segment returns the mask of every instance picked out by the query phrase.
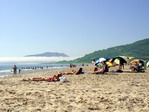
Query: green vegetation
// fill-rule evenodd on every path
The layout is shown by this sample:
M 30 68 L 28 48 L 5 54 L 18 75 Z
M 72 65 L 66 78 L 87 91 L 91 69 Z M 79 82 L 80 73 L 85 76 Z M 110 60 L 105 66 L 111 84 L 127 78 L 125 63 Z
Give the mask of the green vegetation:
M 70 61 L 61 61 L 57 63 L 91 63 L 91 61 L 93 58 L 100 57 L 106 57 L 111 58 L 115 56 L 128 56 L 132 57 L 139 58 L 147 60 L 149 60 L 149 38 L 135 42 L 131 44 L 123 45 L 110 48 L 96 51 L 92 53 L 88 54 L 83 57 Z

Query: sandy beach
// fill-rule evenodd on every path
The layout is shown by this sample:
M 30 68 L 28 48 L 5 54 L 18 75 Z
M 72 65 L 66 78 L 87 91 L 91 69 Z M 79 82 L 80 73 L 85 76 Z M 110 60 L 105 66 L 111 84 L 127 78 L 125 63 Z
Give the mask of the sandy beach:
M 38 82 L 32 81 L 24 81 L 22 80 L 35 77 L 47 77 L 52 76 L 58 73 L 59 71 L 64 72 L 69 72 L 73 70 L 77 70 L 79 68 L 71 68 L 60 70 L 52 70 L 44 72 L 33 73 L 25 74 L 21 74 L 13 76 L 6 77 L 0 78 L 0 112 L 149 112 L 149 69 L 147 69 L 145 73 L 129 73 L 125 72 L 121 73 L 110 73 L 102 75 L 103 74 L 97 75 L 91 75 L 89 72 L 93 71 L 94 66 L 87 66 L 82 68 L 88 73 L 81 75 L 66 75 L 69 82 L 62 83 L 60 82 L 48 82 L 42 81 Z M 115 70 L 116 68 L 111 67 L 111 70 Z

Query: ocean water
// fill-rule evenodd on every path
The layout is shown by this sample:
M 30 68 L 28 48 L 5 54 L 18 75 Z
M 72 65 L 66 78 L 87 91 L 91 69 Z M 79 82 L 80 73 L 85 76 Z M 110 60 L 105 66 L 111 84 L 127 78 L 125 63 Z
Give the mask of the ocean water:
M 6 63 L 2 63 L 4 64 L 0 64 L 0 77 L 8 76 L 10 75 L 14 75 L 13 72 L 12 66 L 13 67 L 15 65 L 16 65 L 18 69 L 17 70 L 17 74 L 19 74 L 19 69 L 21 70 L 20 72 L 21 74 L 26 73 L 38 72 L 42 71 L 46 71 L 50 70 L 59 69 L 68 68 L 69 66 L 70 65 L 62 64 L 28 64 L 24 63 L 18 64 Z

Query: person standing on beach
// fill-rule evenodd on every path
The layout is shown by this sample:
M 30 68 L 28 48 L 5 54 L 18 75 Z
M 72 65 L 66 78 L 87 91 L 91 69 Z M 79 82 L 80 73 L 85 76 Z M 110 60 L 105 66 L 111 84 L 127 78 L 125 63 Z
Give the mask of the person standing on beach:
M 21 73 L 21 69 L 19 67 L 19 75 Z
M 13 68 L 12 68 L 15 75 L 17 72 L 17 68 L 15 64 Z
M 124 63 L 128 63 L 122 58 L 118 58 L 120 62 L 119 64 L 119 68 L 120 70 L 124 69 Z

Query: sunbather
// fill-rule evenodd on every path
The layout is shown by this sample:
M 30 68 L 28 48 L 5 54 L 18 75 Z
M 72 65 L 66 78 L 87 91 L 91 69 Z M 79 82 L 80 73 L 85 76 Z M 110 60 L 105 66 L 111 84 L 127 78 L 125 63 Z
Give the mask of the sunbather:
M 74 71 L 74 70 L 71 72 L 65 72 L 61 74 L 63 75 L 75 75 L 84 74 L 83 69 L 84 68 L 79 68 L 79 70 L 78 71 Z
M 84 74 L 83 69 L 84 68 L 79 68 L 79 70 L 75 73 L 76 75 L 83 74 Z
M 37 78 L 27 79 L 28 80 L 24 79 L 22 80 L 24 81 L 46 81 L 50 82 L 55 81 L 59 81 L 61 79 L 59 79 L 62 75 L 63 74 L 58 74 L 56 75 L 52 76 L 54 77 L 42 78 L 41 77 Z

